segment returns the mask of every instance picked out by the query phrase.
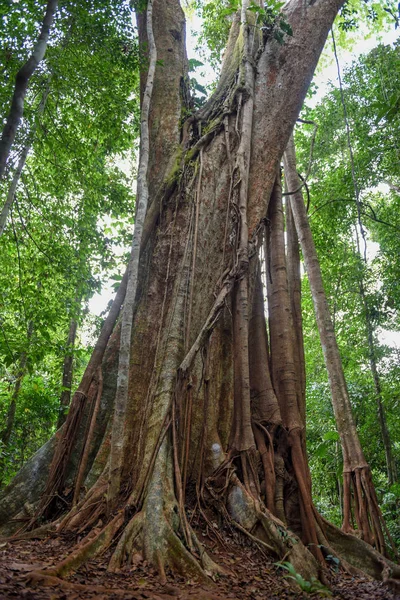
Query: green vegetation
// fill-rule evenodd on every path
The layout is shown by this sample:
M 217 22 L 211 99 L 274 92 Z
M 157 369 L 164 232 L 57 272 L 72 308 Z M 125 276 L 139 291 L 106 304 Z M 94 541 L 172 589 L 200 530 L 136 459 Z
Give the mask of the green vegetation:
M 6 484 L 25 460 L 45 442 L 54 430 L 59 411 L 63 360 L 69 351 L 74 355 L 74 385 L 91 353 L 83 332 L 99 328 L 100 321 L 88 313 L 88 300 L 112 274 L 119 274 L 125 260 L 115 256 L 115 247 L 126 247 L 130 241 L 134 200 L 130 178 L 119 165 L 124 156 L 132 162 L 138 129 L 138 46 L 129 2 L 87 1 L 78 3 L 66 2 L 59 11 L 44 59 L 31 79 L 25 103 L 24 116 L 10 157 L 7 175 L 0 183 L 1 206 L 5 202 L 20 155 L 25 147 L 29 149 L 28 157 L 20 178 L 4 233 L 0 239 L 0 346 L 1 482 Z M 3 123 L 8 112 L 16 73 L 29 55 L 43 14 L 43 4 L 26 0 L 16 4 L 2 15 L 0 66 L 2 81 L 0 93 L 1 119 Z M 9 441 L 5 433 L 7 417 L 18 380 L 21 384 L 17 395 L 15 420 Z M 78 338 L 75 348 L 66 348 L 70 319 L 78 320 Z

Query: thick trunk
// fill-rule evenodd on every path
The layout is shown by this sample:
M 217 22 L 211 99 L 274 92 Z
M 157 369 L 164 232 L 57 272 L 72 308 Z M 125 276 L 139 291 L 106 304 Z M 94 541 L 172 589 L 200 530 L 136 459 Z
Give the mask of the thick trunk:
M 62 391 L 60 399 L 59 414 L 57 425 L 57 430 L 61 427 L 65 421 L 71 397 L 71 390 L 73 374 L 73 363 L 74 357 L 73 353 L 77 330 L 77 321 L 74 317 L 70 322 L 67 340 L 66 351 L 63 363 L 62 386 Z
M 123 463 L 123 450 L 126 408 L 128 401 L 128 387 L 130 363 L 130 351 L 134 306 L 138 285 L 138 278 L 140 249 L 149 196 L 148 175 L 150 146 L 149 123 L 150 106 L 153 90 L 157 56 L 157 49 L 155 43 L 153 29 L 153 0 L 148 0 L 146 12 L 147 38 L 150 63 L 148 68 L 146 84 L 142 98 L 141 117 L 140 151 L 137 184 L 135 225 L 128 271 L 127 288 L 122 312 L 118 372 L 118 379 L 111 439 L 110 460 L 110 476 L 108 492 L 108 502 L 113 502 L 120 492 L 121 478 Z
M 295 33 L 281 45 L 273 39 L 253 41 L 250 58 L 247 54 L 248 18 L 234 22 L 230 44 L 233 54 L 225 59 L 225 91 L 220 87 L 203 110 L 186 120 L 181 133 L 182 88 L 187 80 L 183 14 L 177 0 L 154 0 L 153 25 L 158 58 L 150 110 L 149 206 L 143 230 L 138 278 L 139 283 L 133 311 L 127 403 L 123 410 L 122 467 L 110 516 L 105 496 L 109 479 L 110 430 L 105 435 L 88 478 L 93 486 L 59 524 L 59 529 L 84 531 L 105 519 L 105 526 L 85 539 L 70 556 L 47 572 L 64 576 L 89 558 L 103 552 L 117 538 L 109 568 L 118 569 L 137 552 L 157 568 L 163 580 L 166 566 L 198 576 L 219 570 L 203 550 L 186 516 L 186 503 L 193 501 L 200 512 L 210 500 L 232 524 L 245 532 L 253 532 L 278 558 L 286 557 L 308 576 L 317 574 L 317 563 L 295 534 L 285 534 L 282 523 L 265 508 L 264 501 L 279 515 L 292 512 L 286 497 L 281 501 L 277 490 L 287 496 L 289 487 L 301 513 L 300 535 L 314 544 L 313 550 L 322 561 L 320 522 L 312 504 L 302 440 L 304 425 L 300 412 L 292 343 L 291 307 L 285 271 L 279 262 L 285 260 L 279 189 L 272 208 L 280 225 L 271 231 L 279 243 L 279 252 L 271 255 L 276 296 L 282 299 L 281 323 L 287 333 L 284 353 L 276 330 L 271 341 L 274 390 L 266 372 L 268 357 L 261 290 L 257 272 L 257 251 L 278 164 L 292 129 L 331 23 L 342 1 L 319 1 L 306 6 L 302 0 L 291 0 L 285 11 Z M 273 457 L 279 464 L 279 485 L 273 483 Z M 146 19 L 143 13 L 139 19 L 140 38 L 145 39 Z M 260 348 L 259 368 L 249 364 Z M 89 393 L 94 403 L 98 384 L 94 382 Z M 57 450 L 63 470 L 67 452 Z M 82 478 L 79 474 L 74 496 L 77 502 Z M 258 322 L 261 330 L 254 340 L 251 333 Z M 109 382 L 103 360 L 103 383 Z M 239 430 L 241 414 L 244 418 L 245 432 Z M 95 377 L 91 363 L 90 382 Z M 279 370 L 279 352 L 283 362 Z
M 343 530 L 347 532 L 352 531 L 351 522 L 352 509 L 351 502 L 351 492 L 353 486 L 355 519 L 362 536 L 369 543 L 375 543 L 380 552 L 385 550 L 385 545 L 382 528 L 382 516 L 378 505 L 369 467 L 364 456 L 353 418 L 351 405 L 327 299 L 325 292 L 318 258 L 301 190 L 301 183 L 297 174 L 294 141 L 291 137 L 284 156 L 285 175 L 289 189 L 296 192 L 290 196 L 290 203 L 303 255 L 311 289 L 318 328 L 331 390 L 331 397 L 336 423 L 342 446 L 344 469 L 344 509 Z
M 58 5 L 58 0 L 48 0 L 45 14 L 38 40 L 29 59 L 21 68 L 17 73 L 15 87 L 11 107 L 2 134 L 0 142 L 0 179 L 2 179 L 4 174 L 9 155 L 23 114 L 25 97 L 27 92 L 29 81 L 35 70 L 44 57 L 46 50 L 49 37 L 50 31 Z

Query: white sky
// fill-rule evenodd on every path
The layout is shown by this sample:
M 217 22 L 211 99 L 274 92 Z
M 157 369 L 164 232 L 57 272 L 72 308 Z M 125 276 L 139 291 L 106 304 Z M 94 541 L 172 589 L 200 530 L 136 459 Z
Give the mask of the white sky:
M 339 61 L 342 73 L 355 60 L 362 54 L 367 53 L 382 41 L 386 44 L 395 42 L 399 35 L 393 28 L 389 32 L 385 32 L 383 36 L 372 35 L 367 38 L 361 31 L 359 40 L 354 43 L 351 51 L 344 51 L 338 47 Z M 338 85 L 337 70 L 336 64 L 333 59 L 332 43 L 329 37 L 324 52 L 323 69 L 318 69 L 314 81 L 318 87 L 317 93 L 313 96 L 312 100 L 308 99 L 308 105 L 314 105 L 319 102 L 328 90 L 330 84 Z M 103 285 L 102 292 L 93 296 L 89 302 L 89 308 L 91 313 L 98 315 L 105 309 L 109 301 L 115 295 L 112 286 L 113 282 L 108 282 Z M 200 30 L 201 22 L 199 17 L 193 15 L 187 24 L 187 52 L 189 58 L 199 58 L 196 51 L 197 39 L 193 32 Z M 198 68 L 195 74 L 196 79 L 203 85 L 209 84 L 215 77 L 215 73 L 209 65 L 205 64 Z M 400 347 L 400 333 L 387 331 L 382 331 L 380 338 L 381 342 L 394 346 Z M 115 253 L 120 253 L 117 248 Z

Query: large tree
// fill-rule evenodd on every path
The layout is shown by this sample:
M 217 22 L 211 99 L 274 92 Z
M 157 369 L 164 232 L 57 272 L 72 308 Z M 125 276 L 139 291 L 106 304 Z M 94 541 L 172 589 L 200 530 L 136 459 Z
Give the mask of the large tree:
M 48 575 L 64 576 L 113 544 L 110 569 L 120 568 L 138 551 L 164 575 L 166 567 L 203 577 L 220 569 L 205 553 L 188 519 L 188 507 L 206 516 L 205 506 L 221 512 L 223 516 L 278 557 L 290 560 L 300 572 L 315 576 L 326 555 L 339 555 L 344 567 L 354 572 L 361 569 L 377 577 L 400 576 L 400 570 L 360 539 L 339 530 L 323 520 L 313 505 L 305 445 L 304 371 L 299 303 L 299 254 L 293 236 L 285 249 L 280 161 L 292 131 L 328 33 L 343 0 L 290 0 L 275 19 L 270 10 L 244 0 L 232 24 L 220 78 L 215 92 L 199 112 L 191 112 L 185 45 L 185 19 L 178 0 L 148 0 L 147 8 L 138 14 L 139 39 L 149 54 L 142 77 L 141 159 L 139 165 L 137 224 L 129 267 L 63 427 L 29 462 L 2 495 L 1 520 L 9 532 L 17 526 L 10 518 L 25 519 L 32 530 L 46 517 L 58 531 L 84 531 L 103 521 L 64 561 L 46 571 Z M 259 254 L 265 232 L 270 337 L 266 331 Z M 72 502 L 71 510 L 65 515 L 65 500 Z

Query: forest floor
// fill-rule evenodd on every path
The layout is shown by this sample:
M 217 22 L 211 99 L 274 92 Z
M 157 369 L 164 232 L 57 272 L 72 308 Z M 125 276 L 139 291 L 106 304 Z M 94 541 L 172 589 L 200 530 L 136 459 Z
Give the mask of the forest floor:
M 169 575 L 167 585 L 162 585 L 155 570 L 141 560 L 139 555 L 133 565 L 116 573 L 108 573 L 107 566 L 110 554 L 89 562 L 67 580 L 48 580 L 32 577 L 32 571 L 49 567 L 66 557 L 77 539 L 69 536 L 27 541 L 0 542 L 0 599 L 51 600 L 175 600 L 179 599 L 200 600 L 298 600 L 327 598 L 317 593 L 310 595 L 295 589 L 284 576 L 285 572 L 277 567 L 272 559 L 268 557 L 249 539 L 234 531 L 220 530 L 221 539 L 217 539 L 215 533 L 208 531 L 198 532 L 213 558 L 229 572 L 228 576 L 219 578 L 217 582 L 206 585 L 181 577 Z M 330 573 L 331 598 L 343 600 L 399 600 L 400 596 L 380 582 L 338 574 Z

